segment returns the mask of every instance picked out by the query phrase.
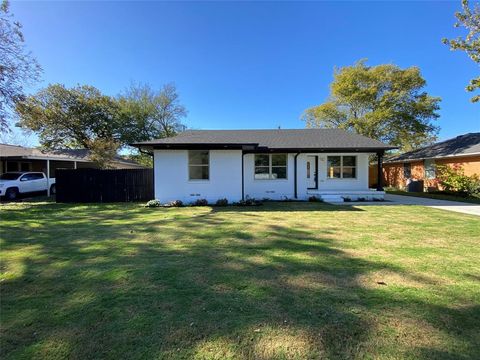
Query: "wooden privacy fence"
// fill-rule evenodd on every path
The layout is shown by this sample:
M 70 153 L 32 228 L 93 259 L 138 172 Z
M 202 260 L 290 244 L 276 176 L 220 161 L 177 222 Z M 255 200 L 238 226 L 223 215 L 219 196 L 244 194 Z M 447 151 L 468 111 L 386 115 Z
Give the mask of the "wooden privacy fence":
M 59 169 L 56 173 L 56 202 L 76 202 L 83 203 L 106 202 L 120 202 L 147 201 L 154 198 L 153 169 L 118 169 L 111 170 L 89 169 Z

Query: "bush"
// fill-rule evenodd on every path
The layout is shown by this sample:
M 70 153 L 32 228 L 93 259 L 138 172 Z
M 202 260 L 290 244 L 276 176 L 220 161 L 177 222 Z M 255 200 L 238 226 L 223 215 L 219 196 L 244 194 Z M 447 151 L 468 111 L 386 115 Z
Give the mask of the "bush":
M 308 199 L 309 202 L 323 202 L 323 200 L 315 196 L 310 196 Z
M 175 200 L 173 201 L 172 201 L 166 204 L 165 206 L 170 207 L 181 207 L 183 206 L 183 202 L 180 200 Z
M 222 199 L 218 199 L 215 204 L 217 206 L 227 206 L 229 202 L 228 203 L 228 199 L 224 198 Z
M 365 202 L 367 199 L 363 197 L 358 197 L 357 200 L 359 202 Z
M 384 191 L 388 192 L 389 191 L 400 191 L 402 190 L 398 188 L 393 186 L 386 186 L 385 188 L 384 186 Z
M 350 202 L 353 200 L 349 197 L 342 197 L 345 203 L 346 202 Z
M 477 175 L 468 176 L 464 174 L 463 168 L 460 166 L 437 166 L 438 173 L 437 178 L 440 184 L 446 191 L 454 193 L 465 196 L 480 196 L 480 177 Z
M 159 200 L 153 199 L 155 200 L 151 200 L 146 203 L 145 207 L 153 208 L 154 207 L 158 207 L 162 206 L 161 202 Z
M 193 206 L 206 206 L 208 205 L 208 201 L 205 199 L 197 199 L 193 204 Z
M 262 205 L 262 202 L 253 198 L 247 198 L 244 200 L 240 200 L 239 202 L 235 203 L 235 205 L 240 206 L 257 206 Z

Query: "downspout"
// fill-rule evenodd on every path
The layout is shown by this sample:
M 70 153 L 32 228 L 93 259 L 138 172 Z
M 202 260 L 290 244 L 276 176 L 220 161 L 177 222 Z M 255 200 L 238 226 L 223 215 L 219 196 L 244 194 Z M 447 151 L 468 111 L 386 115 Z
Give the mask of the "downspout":
M 297 193 L 297 158 L 300 153 L 296 153 L 294 157 L 294 198 L 296 199 L 298 198 Z

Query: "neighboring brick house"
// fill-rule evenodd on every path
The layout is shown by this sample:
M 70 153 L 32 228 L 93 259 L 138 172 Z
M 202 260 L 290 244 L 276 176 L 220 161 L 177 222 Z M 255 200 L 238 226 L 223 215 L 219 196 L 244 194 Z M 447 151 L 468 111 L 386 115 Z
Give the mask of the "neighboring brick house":
M 469 176 L 475 174 L 480 175 L 480 133 L 468 133 L 448 140 L 436 143 L 432 145 L 396 156 L 385 161 L 383 167 L 384 185 L 400 188 L 404 188 L 408 178 L 416 180 L 424 180 L 424 189 L 438 189 L 438 182 L 436 178 L 436 166 L 440 165 L 459 166 L 463 168 L 465 174 Z

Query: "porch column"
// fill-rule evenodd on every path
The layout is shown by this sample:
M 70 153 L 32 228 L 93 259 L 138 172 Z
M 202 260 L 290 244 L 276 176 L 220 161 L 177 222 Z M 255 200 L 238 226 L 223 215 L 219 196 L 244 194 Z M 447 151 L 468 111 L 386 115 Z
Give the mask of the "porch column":
M 381 152 L 377 152 L 377 191 L 383 191 L 383 166 L 382 166 L 384 151 L 379 151 Z
M 50 176 L 50 162 L 51 161 L 47 160 L 47 175 L 46 173 L 47 181 L 47 196 L 50 197 L 50 180 L 49 182 Z
M 78 162 L 74 161 L 74 169 L 77 169 L 77 163 Z
M 244 157 L 245 153 L 246 152 L 242 151 L 241 160 L 241 173 L 242 177 L 241 182 L 242 189 L 241 190 L 242 197 L 242 201 L 245 200 L 245 196 L 244 196 L 245 191 L 244 180 Z
M 294 198 L 297 199 L 298 199 L 297 180 L 297 158 L 300 153 L 296 153 L 294 157 Z

